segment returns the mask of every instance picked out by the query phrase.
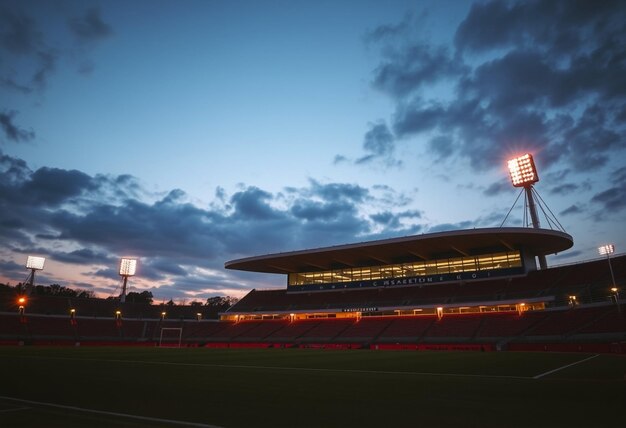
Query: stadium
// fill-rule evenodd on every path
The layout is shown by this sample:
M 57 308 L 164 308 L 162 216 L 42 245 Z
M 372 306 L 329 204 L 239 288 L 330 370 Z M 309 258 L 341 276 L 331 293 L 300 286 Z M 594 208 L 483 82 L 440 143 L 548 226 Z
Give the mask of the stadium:
M 45 259 L 30 256 L 26 266 L 31 270 L 30 283 L 22 290 L 3 289 L 0 340 L 3 344 L 79 344 L 166 345 L 221 348 L 246 347 L 373 349 L 560 350 L 626 353 L 626 322 L 624 302 L 620 297 L 626 275 L 626 255 L 615 255 L 612 244 L 599 247 L 601 259 L 548 268 L 546 256 L 566 251 L 574 245 L 573 237 L 562 230 L 540 228 L 536 199 L 540 200 L 533 186 L 539 179 L 531 154 L 526 154 L 508 162 L 512 185 L 522 189 L 531 227 L 501 227 L 448 231 L 250 257 L 225 262 L 226 269 L 285 276 L 286 287 L 281 289 L 252 290 L 234 305 L 210 316 L 199 306 L 139 305 L 126 301 L 126 282 L 135 273 L 136 259 L 121 259 L 120 274 L 123 279 L 122 293 L 118 299 L 83 299 L 25 295 L 32 287 L 35 273 L 43 268 Z M 559 224 L 547 218 L 549 225 Z
M 1 367 L 0 414 L 8 426 L 97 426 L 306 427 L 413 425 L 438 426 L 621 426 L 620 408 L 624 390 L 626 342 L 626 305 L 620 294 L 626 278 L 626 254 L 614 255 L 614 245 L 602 245 L 597 259 L 559 266 L 547 266 L 547 256 L 571 249 L 574 238 L 562 230 L 540 228 L 532 184 L 539 180 L 532 163 L 521 177 L 511 170 L 513 184 L 525 192 L 531 227 L 504 227 L 455 230 L 249 257 L 225 262 L 225 269 L 284 276 L 285 288 L 250 291 L 232 306 L 210 312 L 206 306 L 141 304 L 126 298 L 127 279 L 135 274 L 136 260 L 122 258 L 119 271 L 123 283 L 121 296 L 107 299 L 33 294 L 36 272 L 44 268 L 44 257 L 29 257 L 26 266 L 31 271 L 27 285 L 0 288 L 0 346 Z M 578 413 L 571 410 L 572 402 L 584 402 L 592 411 Z M 314 403 L 319 409 L 303 411 L 301 403 Z M 420 402 L 419 416 L 407 411 Z M 451 402 L 464 411 L 449 412 Z

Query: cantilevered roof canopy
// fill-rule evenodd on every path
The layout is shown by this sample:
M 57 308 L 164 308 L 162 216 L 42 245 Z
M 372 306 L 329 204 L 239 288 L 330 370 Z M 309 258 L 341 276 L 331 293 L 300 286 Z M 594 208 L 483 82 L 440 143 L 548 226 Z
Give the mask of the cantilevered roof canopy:
M 522 228 L 485 228 L 433 233 L 305 250 L 265 255 L 234 260 L 225 263 L 225 268 L 246 271 L 282 274 L 328 270 L 334 269 L 402 263 L 443 258 L 459 257 L 515 250 L 523 250 L 526 254 L 534 256 L 551 254 L 567 250 L 573 246 L 572 236 L 563 232 L 544 229 Z

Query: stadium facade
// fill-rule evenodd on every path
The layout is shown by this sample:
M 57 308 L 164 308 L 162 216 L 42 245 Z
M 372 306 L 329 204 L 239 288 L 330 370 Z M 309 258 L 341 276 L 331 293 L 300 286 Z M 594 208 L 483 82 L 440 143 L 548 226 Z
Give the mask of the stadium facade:
M 282 290 L 253 290 L 220 317 L 224 320 L 273 319 L 342 318 L 383 315 L 426 315 L 450 313 L 542 309 L 557 296 L 525 296 L 495 300 L 482 292 L 490 288 L 482 284 L 497 280 L 511 281 L 515 278 L 523 278 L 538 270 L 537 259 L 569 249 L 573 246 L 573 238 L 565 232 L 544 229 L 503 227 L 449 231 L 259 256 L 225 262 L 225 268 L 255 272 L 285 275 L 287 286 Z M 452 301 L 452 296 L 447 294 L 451 284 L 474 291 L 476 296 L 485 295 L 485 300 L 473 299 Z

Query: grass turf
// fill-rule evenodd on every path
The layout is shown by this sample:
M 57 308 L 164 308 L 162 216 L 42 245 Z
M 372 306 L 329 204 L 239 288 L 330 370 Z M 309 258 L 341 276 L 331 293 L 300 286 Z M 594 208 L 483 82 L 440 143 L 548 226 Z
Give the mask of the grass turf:
M 47 426 L 108 427 L 179 426 L 175 423 L 152 421 L 52 407 L 32 402 L 50 403 L 94 410 L 228 427 L 340 427 L 351 426 L 374 427 L 445 426 L 486 427 L 623 426 L 624 417 L 620 415 L 626 395 L 626 360 L 623 356 L 565 353 L 362 351 L 301 350 L 297 349 L 107 348 L 88 348 L 0 347 L 0 396 L 26 400 L 30 402 L 0 399 L 0 420 L 3 427 Z

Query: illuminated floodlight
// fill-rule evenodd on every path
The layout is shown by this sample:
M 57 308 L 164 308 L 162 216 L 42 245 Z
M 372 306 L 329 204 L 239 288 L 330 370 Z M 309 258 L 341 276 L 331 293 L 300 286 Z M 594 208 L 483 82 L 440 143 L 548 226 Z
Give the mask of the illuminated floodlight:
M 137 259 L 129 258 L 122 258 L 120 262 L 120 266 L 119 273 L 120 275 L 125 277 L 134 276 L 136 272 L 137 263 Z
M 39 270 L 43 270 L 44 268 L 45 258 L 43 257 L 32 256 L 28 256 L 26 264 L 26 268 L 30 269 Z
M 599 254 L 602 255 L 606 255 L 608 261 L 611 278 L 611 284 L 613 288 L 617 288 L 615 286 L 615 280 L 614 273 L 612 267 L 610 255 L 614 253 L 615 249 L 614 245 L 612 244 L 607 244 L 599 247 L 598 248 Z
M 508 161 L 508 166 L 511 180 L 514 187 L 526 187 L 531 185 L 539 180 L 537 172 L 532 155 L 527 153 L 525 155 L 512 159 Z
M 130 276 L 134 276 L 136 272 L 137 263 L 137 259 L 133 258 L 121 258 L 120 263 L 119 273 L 123 278 L 122 292 L 120 296 L 120 300 L 123 304 L 125 302 L 126 298 L 127 281 Z
M 615 252 L 615 248 L 613 244 L 606 244 L 608 245 L 603 245 L 597 248 L 600 255 L 607 255 L 607 256 Z

